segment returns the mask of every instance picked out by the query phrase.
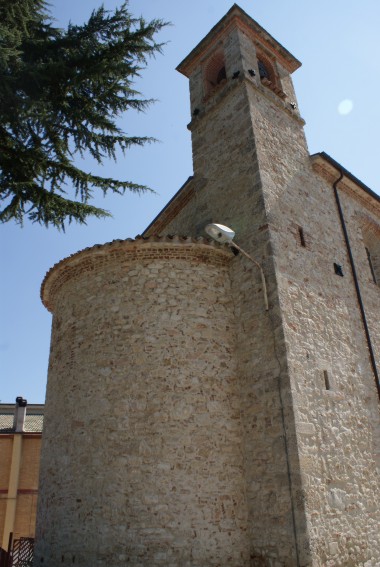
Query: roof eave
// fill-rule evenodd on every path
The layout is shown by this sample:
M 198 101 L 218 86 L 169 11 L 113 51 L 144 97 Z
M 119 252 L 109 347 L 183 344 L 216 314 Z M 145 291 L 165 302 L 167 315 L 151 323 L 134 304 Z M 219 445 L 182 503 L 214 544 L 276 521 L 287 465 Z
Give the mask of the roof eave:
M 281 57 L 283 63 L 287 70 L 291 73 L 301 66 L 301 62 L 297 59 L 252 18 L 241 8 L 235 3 L 231 8 L 190 53 L 177 67 L 178 71 L 187 77 L 191 75 L 193 68 L 206 49 L 211 45 L 224 29 L 234 21 L 250 31 L 255 35 L 262 39 L 265 44 L 270 47 L 273 52 L 277 52 Z
M 343 175 L 361 191 L 373 201 L 378 208 L 380 205 L 380 196 L 366 185 L 360 180 L 325 152 L 318 152 L 310 156 L 313 164 L 326 165 L 331 169 L 329 170 L 336 170 L 338 179 L 339 174 L 343 173 Z

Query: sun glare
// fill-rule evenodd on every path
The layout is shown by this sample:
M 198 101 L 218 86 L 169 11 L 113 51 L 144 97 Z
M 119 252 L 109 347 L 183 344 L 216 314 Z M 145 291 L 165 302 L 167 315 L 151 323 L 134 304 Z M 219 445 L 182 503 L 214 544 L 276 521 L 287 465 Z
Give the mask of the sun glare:
M 353 109 L 353 101 L 349 99 L 345 99 L 341 101 L 338 106 L 338 111 L 340 115 L 346 115 L 350 113 Z

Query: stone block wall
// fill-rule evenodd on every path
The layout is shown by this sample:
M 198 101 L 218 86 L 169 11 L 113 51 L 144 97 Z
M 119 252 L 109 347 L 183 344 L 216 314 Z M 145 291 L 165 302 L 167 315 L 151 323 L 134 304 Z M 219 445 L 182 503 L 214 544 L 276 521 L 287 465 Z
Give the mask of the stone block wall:
M 207 222 L 220 222 L 236 230 L 236 242 L 262 264 L 267 278 L 270 302 L 270 317 L 263 312 L 259 274 L 241 257 L 230 263 L 237 329 L 237 365 L 241 382 L 247 485 L 252 555 L 260 565 L 260 560 L 279 565 L 348 566 L 376 566 L 380 560 L 380 544 L 377 526 L 380 522 L 377 500 L 379 492 L 379 448 L 380 430 L 378 398 L 348 256 L 332 188 L 340 173 L 337 168 L 328 176 L 314 167 L 308 152 L 301 119 L 288 103 L 294 97 L 289 74 L 279 67 L 283 87 L 290 97 L 285 102 L 252 78 L 229 80 L 205 102 L 201 113 L 192 119 L 195 195 L 161 230 L 165 232 L 200 233 Z M 373 281 L 365 250 L 364 233 L 380 240 L 380 208 L 372 198 L 347 177 L 338 185 L 378 366 L 380 350 L 379 319 L 380 288 Z M 223 44 L 230 53 L 249 53 L 248 40 L 241 34 L 233 33 Z M 191 88 L 199 88 L 199 67 L 195 67 L 190 82 Z M 334 263 L 342 267 L 344 277 L 335 274 Z
M 263 197 L 261 176 L 257 155 L 257 144 L 250 120 L 250 104 L 246 83 L 238 79 L 226 84 L 207 101 L 203 114 L 192 121 L 195 195 L 165 226 L 162 233 L 203 234 L 204 225 L 210 222 L 219 222 L 232 227 L 236 232 L 236 242 L 262 264 L 266 275 L 271 312 L 266 312 L 260 274 L 256 266 L 240 255 L 235 257 L 230 265 L 232 293 L 237 331 L 236 358 L 241 394 L 246 491 L 249 516 L 250 551 L 253 564 L 284 565 L 296 564 L 295 529 L 293 515 L 299 514 L 298 524 L 299 538 L 306 541 L 304 555 L 308 554 L 304 508 L 296 445 L 287 445 L 286 435 L 295 438 L 292 401 L 287 370 L 286 348 L 283 336 L 270 234 Z M 289 482 L 290 461 L 292 461 L 292 477 Z
M 113 566 L 125 564 L 200 567 L 230 565 L 256 567 L 377 567 L 380 563 L 378 491 L 379 487 L 380 423 L 378 399 L 349 259 L 331 186 L 341 173 L 331 160 L 310 158 L 290 75 L 300 64 L 236 5 L 179 67 L 190 78 L 194 179 L 145 233 L 152 237 L 158 225 L 161 238 L 136 242 L 118 242 L 81 252 L 57 265 L 45 280 L 43 302 L 54 313 L 48 391 L 37 557 L 51 563 L 68 560 L 85 567 L 106 563 L 111 555 Z M 380 351 L 380 287 L 374 282 L 366 254 L 369 235 L 380 240 L 380 205 L 347 171 L 338 187 L 378 367 Z M 269 311 L 266 311 L 259 269 L 246 258 L 196 241 L 210 221 L 226 224 L 236 232 L 236 242 L 263 267 L 268 289 Z M 227 77 L 212 90 L 205 89 L 205 70 L 211 57 L 221 49 Z M 258 77 L 256 49 L 273 65 L 277 89 Z M 169 239 L 166 234 L 184 234 L 193 238 Z
M 189 239 L 158 239 L 154 241 L 118 242 L 84 251 L 58 264 L 47 277 L 43 290 L 43 300 L 54 314 L 42 457 L 41 493 L 37 531 L 37 564 L 56 565 L 62 561 L 81 566 L 110 565 L 214 566 L 223 563 L 238 567 L 249 562 L 240 399 L 234 355 L 235 333 L 228 267 L 232 255 L 229 250 Z
M 272 239 L 284 329 L 296 424 L 296 433 L 312 556 L 316 565 L 377 565 L 380 560 L 380 541 L 377 527 L 380 523 L 380 511 L 374 503 L 379 493 L 379 464 L 376 456 L 379 452 L 380 425 L 377 393 L 352 273 L 332 185 L 341 176 L 338 169 L 328 180 L 312 169 L 312 163 L 306 152 L 302 132 L 278 106 L 260 105 L 257 94 L 251 91 L 251 112 L 258 149 L 258 158 Z M 361 234 L 361 226 L 366 218 L 380 228 L 380 207 L 363 192 L 357 195 L 346 178 L 338 187 L 350 240 L 378 365 L 380 344 L 379 325 L 380 289 L 373 283 Z M 334 263 L 342 267 L 343 278 L 336 274 Z

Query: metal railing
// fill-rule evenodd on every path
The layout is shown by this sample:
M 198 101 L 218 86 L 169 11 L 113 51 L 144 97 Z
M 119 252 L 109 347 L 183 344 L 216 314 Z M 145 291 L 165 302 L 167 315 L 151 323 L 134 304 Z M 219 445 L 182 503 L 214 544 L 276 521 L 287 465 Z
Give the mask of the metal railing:
M 7 551 L 0 547 L 0 567 L 32 567 L 33 563 L 34 547 L 34 538 L 21 537 L 21 538 L 13 540 L 13 534 L 10 534 L 8 549 Z

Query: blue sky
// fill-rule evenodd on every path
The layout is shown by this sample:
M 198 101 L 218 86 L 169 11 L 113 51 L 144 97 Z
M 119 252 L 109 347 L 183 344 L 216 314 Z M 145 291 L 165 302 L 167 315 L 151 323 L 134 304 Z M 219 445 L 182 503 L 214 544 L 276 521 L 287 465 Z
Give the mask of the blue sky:
M 50 341 L 51 316 L 42 305 L 39 296 L 40 285 L 47 270 L 63 258 L 85 247 L 119 238 L 133 237 L 142 232 L 192 172 L 190 134 L 185 126 L 190 121 L 187 79 L 174 70 L 177 65 L 231 7 L 232 2 L 225 0 L 130 0 L 131 13 L 150 19 L 158 17 L 173 23 L 161 33 L 160 40 L 167 43 L 162 53 L 150 62 L 136 86 L 146 97 L 158 100 L 145 114 L 127 113 L 122 120 L 122 126 L 128 134 L 154 136 L 161 142 L 142 148 L 134 149 L 116 162 L 107 162 L 102 169 L 90 162 L 83 165 L 94 172 L 142 183 L 155 189 L 156 194 L 98 197 L 93 202 L 113 213 L 113 217 L 105 220 L 90 220 L 86 226 L 70 225 L 64 233 L 25 222 L 23 229 L 11 222 L 0 226 L 1 298 L 0 329 L 0 401 L 13 402 L 18 394 L 26 397 L 30 403 L 44 402 Z M 293 76 L 300 110 L 306 122 L 306 132 L 310 153 L 325 151 L 380 195 L 379 169 L 380 83 L 380 64 L 378 34 L 380 7 L 378 0 L 363 0 L 359 3 L 352 0 L 287 0 L 240 0 L 239 5 L 304 64 Z M 51 12 L 59 26 L 83 22 L 100 3 L 95 0 L 51 0 Z M 106 0 L 103 5 L 110 10 L 121 3 L 114 0 Z

